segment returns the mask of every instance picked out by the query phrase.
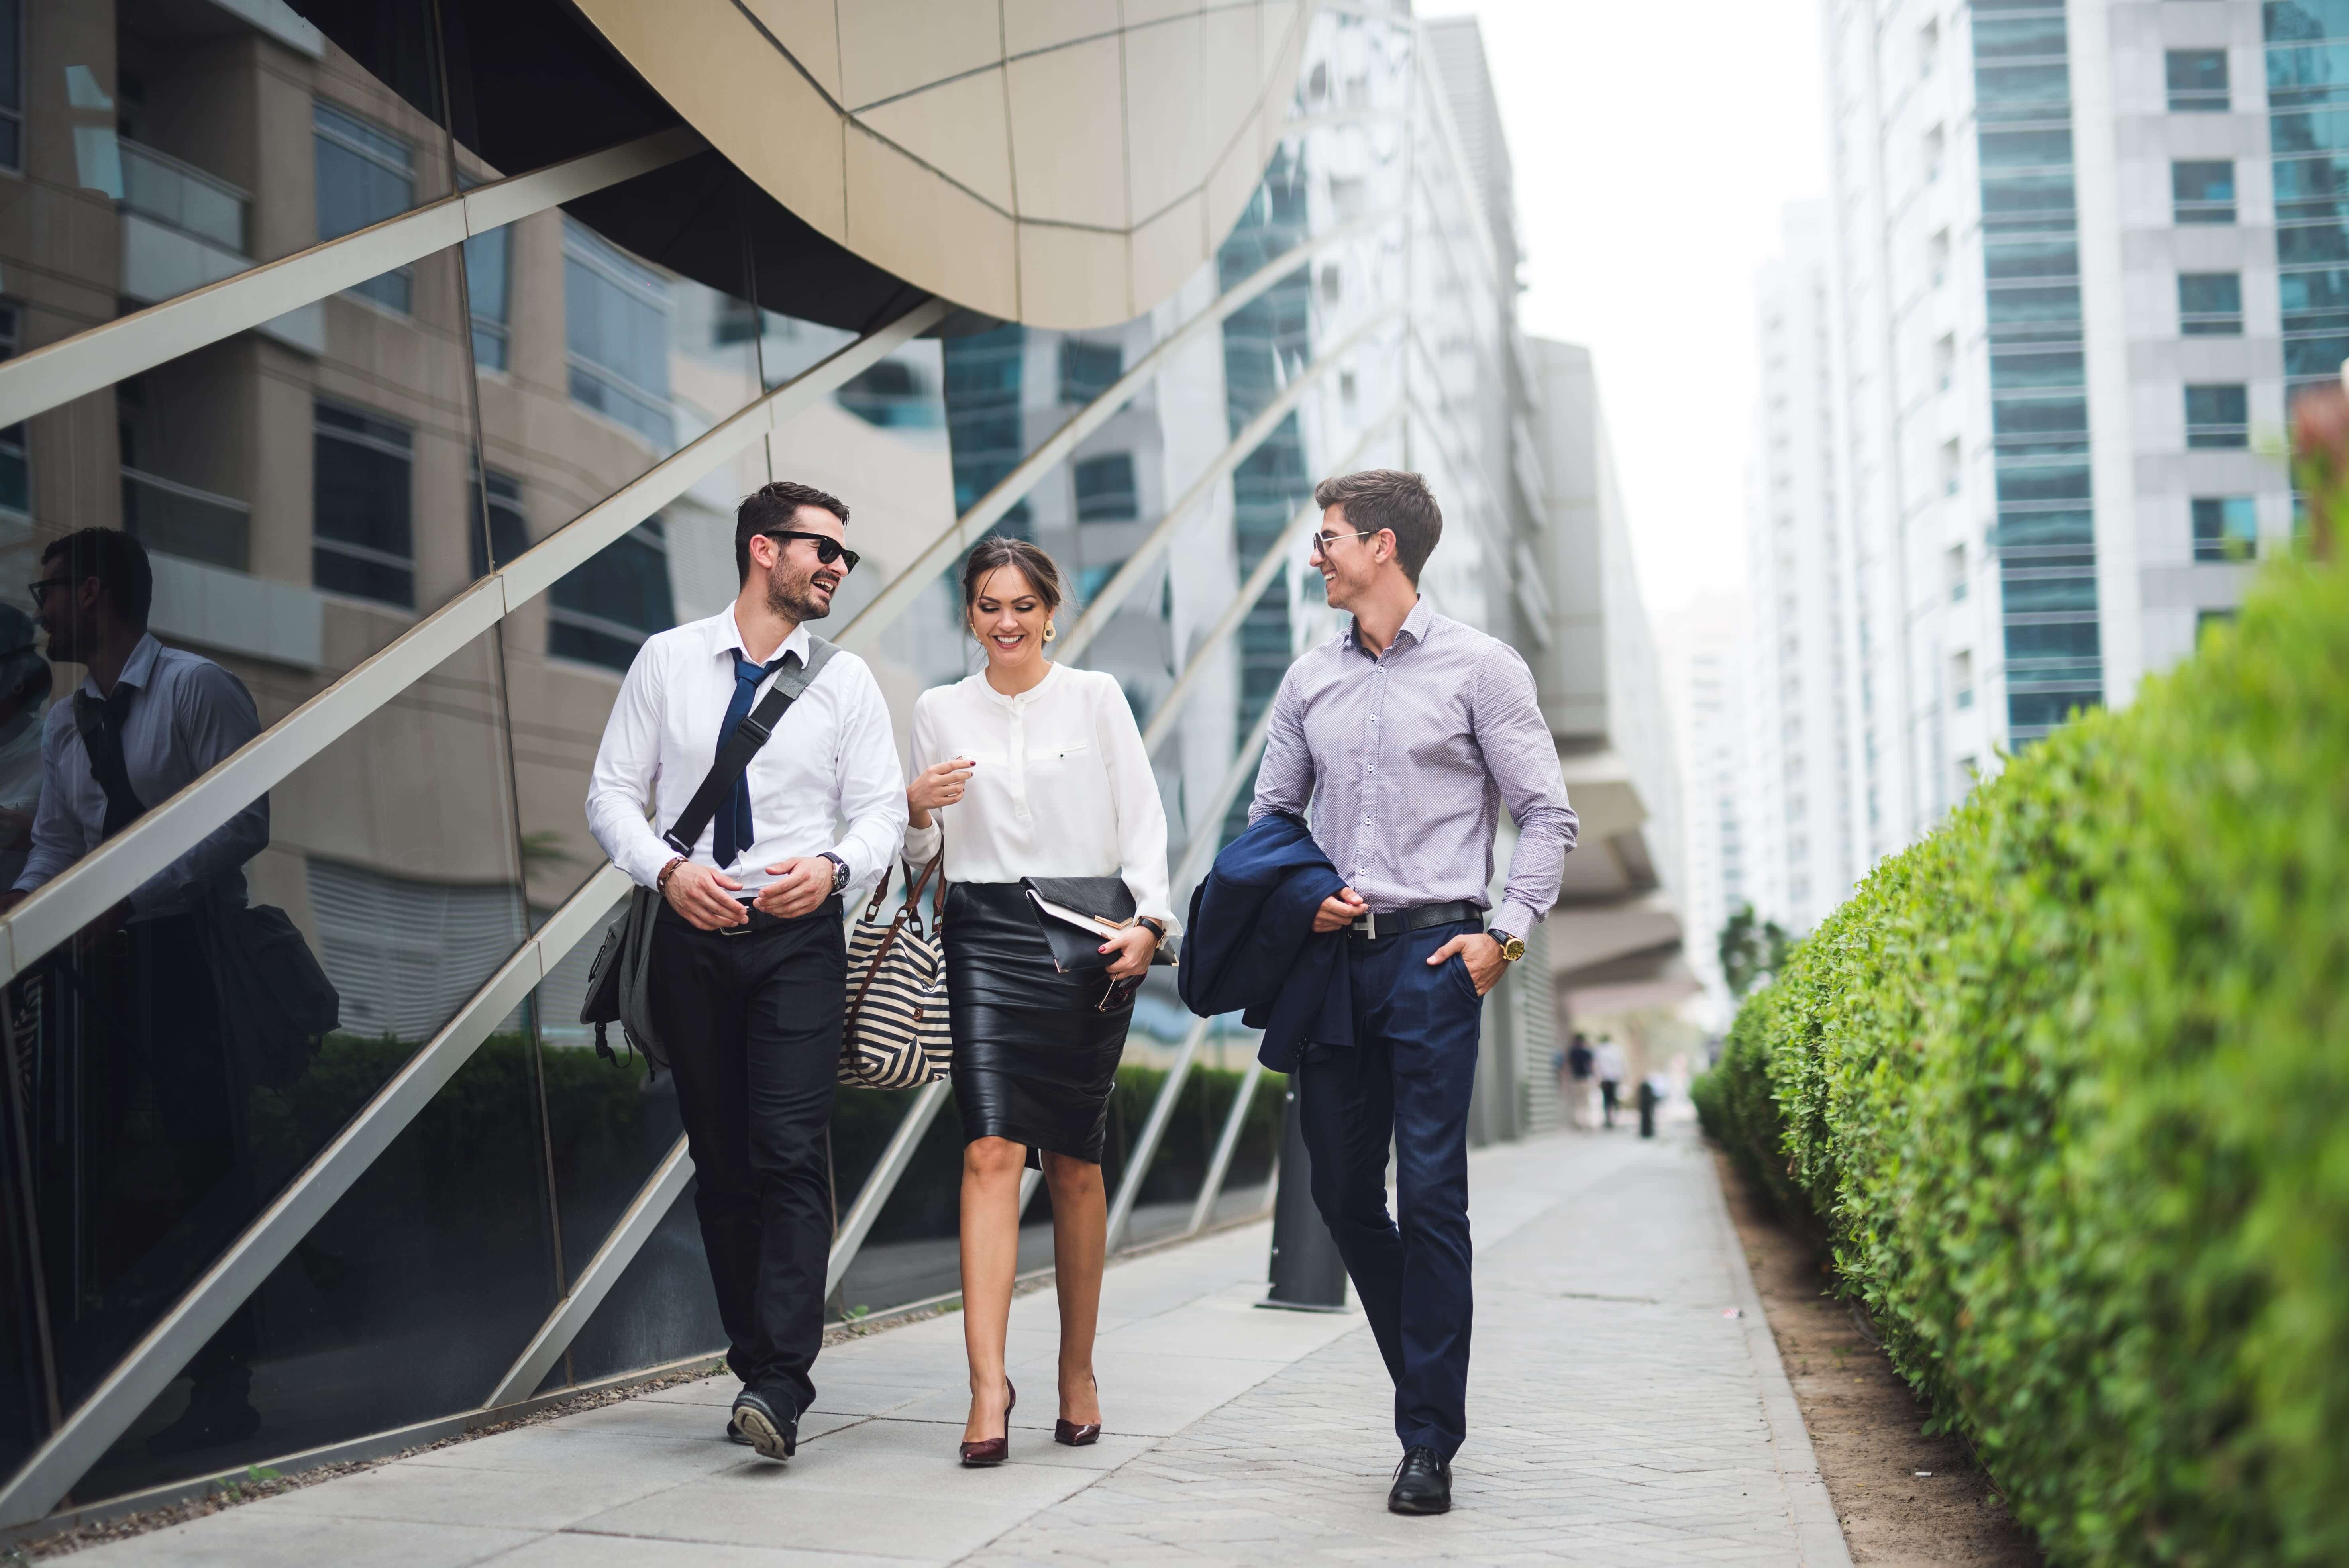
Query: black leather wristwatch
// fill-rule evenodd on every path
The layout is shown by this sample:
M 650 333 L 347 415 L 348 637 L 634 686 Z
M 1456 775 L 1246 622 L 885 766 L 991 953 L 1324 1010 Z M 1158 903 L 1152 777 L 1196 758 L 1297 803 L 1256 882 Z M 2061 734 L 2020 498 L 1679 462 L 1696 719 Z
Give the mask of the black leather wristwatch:
M 835 895 L 843 892 L 848 884 L 851 877 L 850 868 L 843 859 L 836 853 L 823 851 L 821 857 L 833 862 L 833 872 L 831 892 Z

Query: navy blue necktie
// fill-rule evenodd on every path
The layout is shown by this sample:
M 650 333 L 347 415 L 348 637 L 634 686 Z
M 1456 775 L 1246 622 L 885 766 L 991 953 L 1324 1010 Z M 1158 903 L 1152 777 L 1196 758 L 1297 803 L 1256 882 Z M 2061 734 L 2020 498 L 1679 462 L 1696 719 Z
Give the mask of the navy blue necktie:
M 738 855 L 755 841 L 747 770 L 737 780 L 730 799 L 719 807 L 714 824 L 714 857 L 720 871 L 730 868 Z M 718 738 L 718 749 L 721 752 L 752 707 L 757 686 L 771 674 L 783 665 L 785 655 L 762 666 L 750 662 L 734 654 L 736 686 Z

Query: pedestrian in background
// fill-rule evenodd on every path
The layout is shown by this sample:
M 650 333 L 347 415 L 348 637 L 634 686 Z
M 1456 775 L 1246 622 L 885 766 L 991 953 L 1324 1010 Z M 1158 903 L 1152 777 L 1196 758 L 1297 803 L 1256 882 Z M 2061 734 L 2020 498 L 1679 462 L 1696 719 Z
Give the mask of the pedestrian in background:
M 1346 934 L 1354 1039 L 1337 1044 L 1265 1039 L 1267 1063 L 1293 1075 L 1315 1203 L 1336 1241 L 1396 1389 L 1392 1415 L 1403 1453 L 1388 1496 L 1392 1511 L 1440 1514 L 1451 1506 L 1451 1460 L 1464 1439 L 1472 1300 L 1465 1138 L 1485 995 L 1525 950 L 1524 936 L 1555 903 L 1578 827 L 1529 668 L 1507 644 L 1434 612 L 1418 592 L 1419 573 L 1442 535 L 1441 509 L 1418 474 L 1376 469 L 1323 481 L 1314 496 L 1324 515 L 1310 549 L 1330 606 L 1351 614 L 1349 626 L 1292 664 L 1273 702 L 1250 823 L 1276 814 L 1311 822 L 1314 841 L 1346 884 L 1320 904 L 1312 929 Z M 1501 903 L 1485 926 L 1495 830 L 1505 803 L 1519 830 Z M 1399 1224 L 1386 1206 L 1389 1143 L 1396 1150 Z
M 1074 1448 L 1097 1441 L 1102 1419 L 1092 1359 L 1104 1257 L 1107 1205 L 1101 1167 L 1110 1105 L 1139 982 L 1175 924 L 1169 897 L 1165 818 L 1151 761 L 1120 685 L 1108 673 L 1068 668 L 1045 656 L 1063 598 L 1062 578 L 1048 553 L 1030 542 L 990 535 L 971 551 L 963 573 L 966 624 L 987 655 L 981 673 L 922 693 L 914 709 L 907 859 L 925 864 L 943 849 L 948 889 L 943 931 L 954 1045 L 953 1088 L 965 1141 L 960 1205 L 962 1308 L 971 1397 L 960 1459 L 974 1469 L 1004 1463 L 1014 1391 L 1005 1367 L 1008 1317 L 1017 1270 L 1022 1167 L 1040 1167 L 1050 1191 L 1060 1329 L 1056 1441 Z M 1061 971 L 1022 878 L 1122 879 L 1136 917 L 1095 950 L 1103 965 Z
M 1602 1036 L 1596 1051 L 1595 1069 L 1599 1081 L 1603 1128 L 1611 1130 L 1615 1124 L 1615 1117 L 1620 1102 L 1620 1092 L 1628 1069 L 1623 1052 L 1610 1036 Z
M 1586 1035 L 1578 1030 L 1567 1053 L 1567 1068 L 1569 1078 L 1568 1094 L 1571 1122 L 1575 1127 L 1588 1129 L 1591 1124 L 1590 1097 L 1594 1054 Z
M 658 1037 L 667 1047 L 696 1177 L 696 1209 L 734 1374 L 743 1381 L 727 1431 L 772 1460 L 795 1451 L 798 1419 L 812 1401 L 834 1218 L 826 1147 L 843 1042 L 846 972 L 841 892 L 893 867 L 905 826 L 905 784 L 887 707 L 869 667 L 853 654 L 833 648 L 692 845 L 671 845 L 653 824 L 676 822 L 729 739 L 789 662 L 805 670 L 819 650 L 807 624 L 823 618 L 857 557 L 843 545 L 848 506 L 812 486 L 770 482 L 739 506 L 734 547 L 740 592 L 725 612 L 649 637 L 634 659 L 613 707 L 592 774 L 587 812 L 591 831 L 618 868 L 663 897 L 651 946 L 651 1006 Z

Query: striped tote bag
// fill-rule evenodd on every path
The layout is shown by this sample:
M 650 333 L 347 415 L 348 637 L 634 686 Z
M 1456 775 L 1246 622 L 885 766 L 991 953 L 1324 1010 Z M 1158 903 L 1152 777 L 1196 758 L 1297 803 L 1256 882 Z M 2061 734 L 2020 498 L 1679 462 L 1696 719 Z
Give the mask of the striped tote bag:
M 945 965 L 939 937 L 945 886 L 940 851 L 916 879 L 906 866 L 907 893 L 894 917 L 883 923 L 879 912 L 889 884 L 885 877 L 854 926 L 847 953 L 848 998 L 838 1082 L 844 1086 L 877 1089 L 910 1089 L 947 1078 L 951 1067 L 951 1042 Z M 919 904 L 934 875 L 937 880 L 928 922 L 925 923 Z

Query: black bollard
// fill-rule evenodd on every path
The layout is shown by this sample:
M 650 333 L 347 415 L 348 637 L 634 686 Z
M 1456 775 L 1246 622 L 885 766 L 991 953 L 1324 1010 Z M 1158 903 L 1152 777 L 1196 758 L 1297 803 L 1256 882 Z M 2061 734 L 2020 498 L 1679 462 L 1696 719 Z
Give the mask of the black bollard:
M 1309 1165 L 1292 1077 L 1285 1092 L 1268 1297 L 1259 1306 L 1296 1310 L 1331 1312 L 1345 1310 L 1347 1279 L 1342 1258 L 1311 1197 Z
M 1655 1135 L 1658 1097 L 1651 1084 L 1643 1078 L 1639 1087 L 1638 1100 L 1640 1136 L 1644 1139 L 1652 1139 Z

